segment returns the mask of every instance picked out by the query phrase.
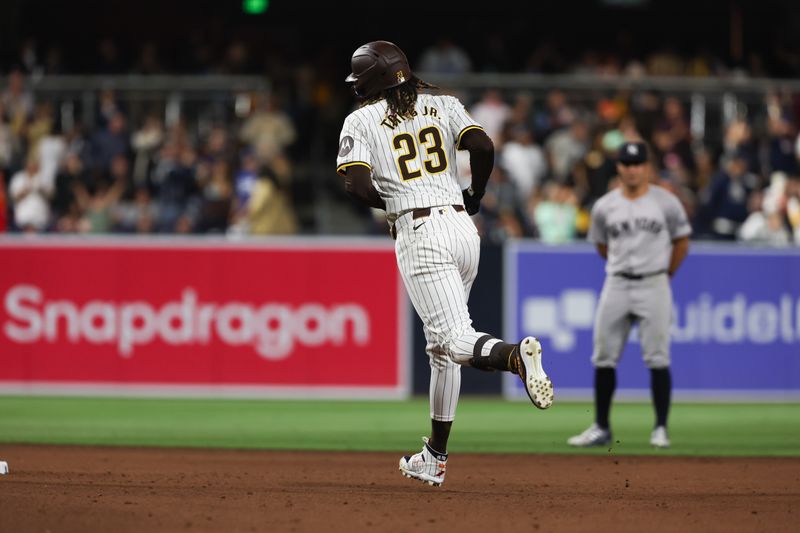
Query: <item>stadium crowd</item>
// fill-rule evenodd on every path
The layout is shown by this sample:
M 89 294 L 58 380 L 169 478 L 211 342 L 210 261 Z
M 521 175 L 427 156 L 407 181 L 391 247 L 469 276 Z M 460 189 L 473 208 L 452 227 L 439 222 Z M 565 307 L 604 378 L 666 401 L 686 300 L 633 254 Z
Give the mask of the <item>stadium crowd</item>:
M 327 66 L 308 64 L 290 69 L 277 55 L 262 72 L 275 82 L 273 92 L 253 94 L 240 115 L 202 127 L 182 120 L 166 124 L 163 112 L 146 113 L 133 123 L 125 100 L 112 89 L 98 89 L 94 123 L 64 125 L 55 103 L 36 94 L 34 78 L 67 72 L 56 48 L 41 56 L 34 41 L 24 44 L 16 63 L 0 67 L 7 83 L 0 87 L 0 229 L 14 232 L 287 234 L 325 231 L 300 223 L 295 208 L 306 191 L 293 185 L 299 167 L 315 159 L 331 172 L 324 177 L 334 190 L 341 185 L 333 170 L 339 128 L 354 102 L 338 75 L 350 65 L 334 68 L 323 52 Z M 664 91 L 618 91 L 616 95 L 578 101 L 566 90 L 552 89 L 539 98 L 529 91 L 503 92 L 492 88 L 475 94 L 455 90 L 496 143 L 496 166 L 477 222 L 484 238 L 498 242 L 510 237 L 532 236 L 548 243 L 566 243 L 586 235 L 590 207 L 615 181 L 614 153 L 625 139 L 644 139 L 652 149 L 653 180 L 679 196 L 695 226 L 695 238 L 747 241 L 779 245 L 800 244 L 800 99 L 786 91 L 767 92 L 758 107 L 764 112 L 743 114 L 727 122 L 719 139 L 694 139 L 686 101 Z M 548 42 L 531 50 L 522 72 L 642 76 L 768 76 L 758 56 L 749 57 L 747 68 L 732 69 L 706 52 L 686 56 L 664 48 L 640 59 L 586 52 L 569 62 Z M 416 71 L 433 74 L 504 71 L 502 42 L 477 59 L 453 42 L 443 38 L 412 59 Z M 98 47 L 97 73 L 159 74 L 167 71 L 155 43 L 144 44 L 136 60 L 125 65 L 109 39 Z M 216 64 L 200 53 L 193 73 L 239 74 L 253 72 L 252 53 L 243 42 L 233 42 Z M 367 231 L 386 231 L 379 213 L 364 212 Z M 462 158 L 457 162 L 465 184 L 468 180 L 469 162 Z

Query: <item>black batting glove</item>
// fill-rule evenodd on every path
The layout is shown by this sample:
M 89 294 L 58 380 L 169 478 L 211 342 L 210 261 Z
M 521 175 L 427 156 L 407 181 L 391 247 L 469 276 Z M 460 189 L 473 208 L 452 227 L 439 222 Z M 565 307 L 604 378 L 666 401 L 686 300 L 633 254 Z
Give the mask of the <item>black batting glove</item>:
M 475 191 L 470 187 L 461 191 L 462 193 L 465 209 L 470 216 L 477 214 L 480 209 L 480 202 L 486 191 Z

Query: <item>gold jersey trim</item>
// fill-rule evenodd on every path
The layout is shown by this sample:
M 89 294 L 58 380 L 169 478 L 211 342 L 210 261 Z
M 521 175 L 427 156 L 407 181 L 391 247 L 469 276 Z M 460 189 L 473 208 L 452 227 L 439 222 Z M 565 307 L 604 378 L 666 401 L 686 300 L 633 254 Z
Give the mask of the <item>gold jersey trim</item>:
M 370 171 L 373 168 L 368 163 L 360 161 L 353 161 L 355 162 L 350 162 L 339 165 L 336 170 L 340 175 L 345 175 L 345 171 L 348 167 L 353 166 L 359 165 L 367 167 Z

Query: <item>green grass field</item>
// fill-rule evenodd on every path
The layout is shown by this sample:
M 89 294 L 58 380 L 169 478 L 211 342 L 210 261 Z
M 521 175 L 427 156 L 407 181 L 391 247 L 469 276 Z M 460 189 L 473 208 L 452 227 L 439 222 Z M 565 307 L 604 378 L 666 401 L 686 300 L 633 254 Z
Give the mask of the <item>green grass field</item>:
M 419 398 L 404 402 L 382 401 L 310 401 L 81 398 L 29 397 L 0 397 L 0 443 L 27 443 L 325 450 L 410 451 L 420 447 L 419 437 L 429 433 L 427 398 Z M 566 438 L 586 427 L 593 417 L 590 403 L 560 402 L 547 411 L 538 411 L 528 403 L 467 397 L 462 398 L 450 441 L 450 451 L 492 453 L 543 453 L 652 454 L 648 441 L 653 412 L 649 403 L 616 403 L 612 415 L 615 442 L 613 449 L 575 450 L 565 445 Z M 658 454 L 712 456 L 800 456 L 800 404 L 716 404 L 676 403 L 671 413 L 672 448 Z

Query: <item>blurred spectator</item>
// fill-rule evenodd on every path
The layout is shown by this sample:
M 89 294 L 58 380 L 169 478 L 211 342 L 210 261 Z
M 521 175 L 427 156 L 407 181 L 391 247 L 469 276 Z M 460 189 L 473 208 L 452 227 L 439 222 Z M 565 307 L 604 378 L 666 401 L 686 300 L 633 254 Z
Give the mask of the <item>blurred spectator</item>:
M 772 172 L 783 172 L 792 175 L 798 175 L 798 162 L 795 155 L 794 146 L 797 133 L 795 127 L 787 113 L 779 110 L 774 115 L 770 114 L 767 123 L 767 129 L 769 137 L 769 170 Z
M 114 210 L 113 215 L 115 231 L 126 233 L 130 233 L 147 234 L 155 232 L 158 218 L 157 205 L 153 202 L 149 188 L 145 186 L 140 186 L 135 189 L 132 200 L 120 203 Z
M 15 69 L 10 72 L 8 78 L 8 86 L 0 95 L 0 106 L 4 111 L 14 135 L 21 137 L 34 108 L 34 101 L 33 94 L 25 88 L 25 76 L 21 70 Z
M 723 140 L 723 155 L 730 157 L 738 151 L 743 153 L 746 157 L 748 161 L 748 170 L 755 173 L 760 172 L 760 166 L 758 158 L 758 146 L 753 135 L 752 129 L 748 122 L 742 118 L 737 118 L 729 123 L 725 129 Z
M 223 64 L 219 68 L 220 73 L 235 75 L 245 74 L 252 71 L 252 67 L 250 63 L 250 54 L 248 46 L 243 40 L 236 40 L 229 44 L 225 55 Z
M 691 180 L 691 173 L 684 167 L 680 158 L 675 154 L 668 154 L 663 161 L 664 167 L 658 174 L 655 174 L 657 184 L 671 191 L 680 201 L 689 219 L 693 219 L 697 213 L 697 200 L 695 192 L 690 188 Z
M 117 74 L 124 71 L 123 62 L 116 44 L 111 38 L 104 38 L 98 44 L 97 49 L 97 57 L 93 71 L 100 74 Z
M 26 166 L 12 177 L 9 186 L 9 193 L 12 200 L 14 215 L 14 220 L 16 227 L 25 232 L 40 232 L 46 229 L 50 221 L 50 211 L 49 202 L 53 192 L 53 182 L 46 180 L 40 172 L 39 154 L 34 152 L 29 154 Z
M 784 196 L 784 210 L 787 223 L 793 236 L 793 241 L 795 245 L 800 245 L 800 178 L 792 177 L 787 181 Z
M 516 210 L 504 206 L 500 210 L 493 226 L 491 234 L 491 239 L 499 243 L 508 239 L 521 238 L 525 236 L 526 230 Z
M 201 150 L 202 157 L 211 161 L 217 161 L 221 160 L 228 161 L 233 161 L 235 153 L 226 128 L 220 125 L 215 125 L 209 131 Z
M 63 55 L 60 46 L 56 45 L 49 46 L 45 55 L 45 61 L 44 68 L 45 74 L 52 75 L 62 75 L 67 73 L 66 69 L 63 63 Z
M 621 90 L 613 97 L 603 98 L 599 99 L 596 105 L 596 113 L 600 121 L 601 126 L 608 128 L 612 128 L 619 123 L 624 116 L 628 113 L 628 106 L 629 96 L 626 91 Z
M 259 163 L 257 158 L 251 149 L 247 149 L 242 152 L 239 171 L 234 175 L 234 201 L 232 217 L 232 232 L 240 234 L 248 233 L 247 221 L 249 204 L 255 184 L 259 177 Z
M 686 60 L 684 75 L 695 77 L 707 77 L 712 75 L 712 59 L 703 53 L 697 53 Z
M 224 233 L 227 229 L 231 214 L 233 199 L 233 186 L 228 161 L 222 157 L 215 159 L 208 159 L 198 165 L 198 183 L 201 189 L 202 203 L 198 220 L 195 229 L 201 233 Z M 204 169 L 202 175 L 200 171 L 201 167 Z
M 75 195 L 77 204 L 83 216 L 79 224 L 79 231 L 87 233 L 108 233 L 114 228 L 114 212 L 124 193 L 126 186 L 125 181 L 120 179 L 111 183 L 104 180 L 99 180 L 87 188 L 82 185 L 75 186 Z
M 719 239 L 730 240 L 734 239 L 740 226 L 748 216 L 748 195 L 758 187 L 758 177 L 747 170 L 747 154 L 738 151 L 727 163 L 724 170 L 714 177 L 709 187 L 703 194 L 703 203 L 700 214 L 701 230 L 705 229 L 711 237 Z
M 580 55 L 580 59 L 572 65 L 570 72 L 577 75 L 591 75 L 599 73 L 599 53 L 594 49 L 589 49 L 583 51 Z
M 42 75 L 44 69 L 38 57 L 38 49 L 36 40 L 32 38 L 28 38 L 23 42 L 20 50 L 19 59 L 21 65 L 27 73 L 36 78 Z
M 481 50 L 481 54 L 479 58 L 479 70 L 482 72 L 508 72 L 514 69 L 514 65 L 512 59 L 512 55 L 508 49 L 508 44 L 501 30 L 499 29 L 486 36 L 486 46 Z
M 689 124 L 682 102 L 672 95 L 664 100 L 662 116 L 656 124 L 653 134 L 653 143 L 657 156 L 657 160 L 660 168 L 665 168 L 665 159 L 671 154 L 677 155 L 681 160 L 682 166 L 693 170 L 694 162 L 691 147 L 691 138 Z
M 551 133 L 570 125 L 576 118 L 576 112 L 568 102 L 566 94 L 557 88 L 547 92 L 545 108 L 535 111 L 535 125 L 534 136 L 542 142 L 546 142 L 546 140 Z
M 133 197 L 134 187 L 131 175 L 130 164 L 128 158 L 123 154 L 118 154 L 113 157 L 110 163 L 107 175 L 100 180 L 110 183 L 121 183 L 125 199 L 129 199 Z
M 513 101 L 508 119 L 506 123 L 506 127 L 523 127 L 528 129 L 533 133 L 536 128 L 536 114 L 534 108 L 534 97 L 532 92 L 527 91 L 523 91 L 516 94 Z
M 125 116 L 125 109 L 119 99 L 116 91 L 110 88 L 106 88 L 99 91 L 97 100 L 96 119 L 98 128 L 107 128 L 113 117 L 118 114 Z
M 696 195 L 707 187 L 710 183 L 717 170 L 716 163 L 716 158 L 713 152 L 709 147 L 702 145 L 694 150 L 695 170 L 692 176 L 692 181 L 690 185 L 692 190 Z
M 563 183 L 572 177 L 572 172 L 575 164 L 583 158 L 589 147 L 589 124 L 582 119 L 576 119 L 569 127 L 565 127 L 553 133 L 544 145 L 549 159 L 549 167 L 554 178 Z
M 165 134 L 162 121 L 157 115 L 149 114 L 144 120 L 142 127 L 131 136 L 131 143 L 134 154 L 134 161 L 132 177 L 136 188 L 146 187 L 153 188 L 151 176 L 155 166 L 159 151 L 165 139 Z
M 75 191 L 77 187 L 85 188 L 91 183 L 81 159 L 78 154 L 71 152 L 66 154 L 63 164 L 56 176 L 55 180 L 54 193 L 51 204 L 53 213 L 59 231 L 74 231 L 76 209 L 80 210 L 76 204 L 76 196 Z M 66 222 L 61 220 L 65 217 L 70 218 Z M 67 230 L 61 228 L 72 228 Z
M 655 90 L 645 90 L 636 92 L 631 95 L 630 108 L 632 114 L 635 118 L 635 127 L 640 133 L 642 139 L 652 139 L 656 126 L 660 119 L 661 115 L 661 97 Z
M 791 243 L 791 236 L 788 228 L 784 223 L 783 215 L 781 211 L 785 203 L 786 184 L 787 180 L 786 175 L 780 172 L 775 172 L 772 176 L 770 185 L 763 191 L 756 191 L 748 198 L 748 205 L 749 215 L 739 229 L 737 235 L 740 240 L 776 245 L 785 245 Z
M 197 214 L 198 187 L 195 177 L 196 154 L 191 146 L 168 143 L 162 148 L 154 176 L 154 180 L 158 191 L 157 200 L 158 212 L 157 231 L 167 233 L 186 233 L 190 232 Z
M 32 118 L 28 123 L 26 130 L 26 141 L 29 152 L 38 150 L 38 145 L 40 140 L 51 133 L 54 123 L 52 104 L 49 102 L 39 102 L 35 107 L 34 113 Z
M 502 142 L 502 134 L 504 125 L 511 115 L 511 107 L 507 104 L 498 90 L 494 89 L 489 89 L 484 91 L 479 101 L 472 105 L 469 111 L 472 116 L 478 123 L 482 125 L 487 134 L 498 147 Z
M 288 160 L 284 158 L 276 158 L 272 165 L 262 167 L 254 184 L 246 211 L 246 220 L 249 233 L 255 235 L 283 235 L 296 233 L 298 228 L 296 216 L 292 207 L 292 203 L 285 186 L 290 180 L 290 169 Z
M 500 166 L 495 166 L 492 172 L 482 204 L 480 222 L 484 236 L 493 242 L 501 242 L 510 237 L 521 237 L 529 231 L 523 221 L 524 216 L 519 207 L 519 194 L 514 183 L 510 180 L 506 172 Z
M 643 78 L 647 76 L 647 67 L 640 59 L 636 58 L 630 58 L 625 64 L 623 68 L 622 75 L 630 79 L 639 79 Z
M 65 145 L 65 152 L 77 154 L 88 168 L 91 164 L 91 145 L 86 131 L 82 123 L 77 123 L 70 128 L 62 131 Z
M 567 68 L 567 62 L 552 41 L 543 41 L 532 51 L 525 61 L 525 71 L 530 73 L 549 74 L 563 73 Z
M 577 194 L 581 205 L 591 208 L 593 203 L 608 191 L 609 184 L 616 174 L 616 155 L 620 146 L 625 140 L 624 134 L 619 130 L 615 129 L 606 131 L 600 130 L 595 133 L 592 147 L 581 160 L 575 166 L 573 170 Z
M 244 142 L 250 144 L 255 150 L 256 155 L 261 162 L 269 162 L 277 156 L 283 154 L 285 149 L 295 141 L 296 133 L 292 120 L 279 106 L 276 95 L 264 93 L 257 96 L 256 108 L 244 123 L 240 132 L 240 139 Z
M 565 184 L 551 181 L 545 185 L 542 200 L 531 205 L 533 218 L 540 240 L 548 244 L 559 244 L 574 241 L 577 228 L 578 201 L 573 189 Z
M 149 41 L 142 45 L 136 64 L 134 65 L 133 72 L 137 74 L 147 75 L 160 74 L 164 72 L 159 55 L 157 42 Z
M 51 107 L 48 102 L 44 123 L 39 133 L 40 135 L 36 143 L 32 149 L 39 153 L 39 157 L 41 168 L 40 172 L 44 178 L 49 182 L 54 183 L 56 175 L 62 163 L 66 153 L 67 146 L 59 124 L 54 122 L 51 113 Z
M 521 205 L 525 204 L 528 198 L 539 186 L 547 174 L 547 163 L 543 150 L 534 141 L 532 132 L 525 126 L 512 126 L 509 135 L 509 139 L 501 148 L 499 154 L 499 165 L 503 167 L 518 191 Z
M 19 144 L 16 136 L 14 136 L 10 127 L 6 122 L 4 110 L 2 103 L 0 103 L 0 170 L 9 168 L 13 165 L 19 150 Z
M 671 45 L 666 44 L 661 46 L 658 50 L 651 54 L 647 59 L 647 70 L 650 75 L 657 76 L 678 76 L 685 73 L 685 68 L 684 61 Z
M 423 51 L 415 70 L 424 73 L 449 74 L 464 74 L 472 71 L 472 63 L 466 52 L 460 47 L 449 37 L 440 37 L 435 44 Z
M 116 112 L 111 115 L 108 123 L 107 128 L 100 130 L 94 134 L 91 140 L 91 154 L 94 171 L 101 173 L 105 173 L 108 169 L 113 158 L 119 155 L 128 156 L 130 151 L 129 137 L 127 130 L 127 122 L 125 117 L 121 112 Z

